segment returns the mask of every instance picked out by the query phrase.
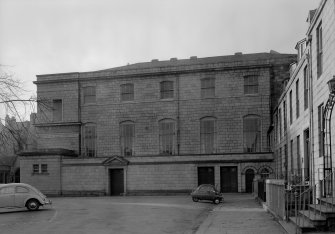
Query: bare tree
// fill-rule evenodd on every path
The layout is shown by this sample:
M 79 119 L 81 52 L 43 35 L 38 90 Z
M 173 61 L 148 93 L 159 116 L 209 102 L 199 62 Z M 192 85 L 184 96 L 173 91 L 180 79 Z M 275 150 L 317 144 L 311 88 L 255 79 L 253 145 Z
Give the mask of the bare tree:
M 37 100 L 35 97 L 24 98 L 28 92 L 24 89 L 21 81 L 15 78 L 14 74 L 9 72 L 5 71 L 4 66 L 0 65 L 0 156 L 6 154 L 14 153 L 25 148 L 24 145 L 27 144 L 27 139 L 32 138 L 30 125 L 24 120 L 31 114 L 29 113 L 35 112 Z M 6 118 L 3 116 L 6 115 Z

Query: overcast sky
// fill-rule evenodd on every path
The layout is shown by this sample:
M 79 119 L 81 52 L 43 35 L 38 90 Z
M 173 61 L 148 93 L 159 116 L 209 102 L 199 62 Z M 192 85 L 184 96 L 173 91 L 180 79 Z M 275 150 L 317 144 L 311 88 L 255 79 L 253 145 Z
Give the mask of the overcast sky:
M 187 58 L 191 56 L 206 57 L 232 54 L 236 52 L 251 53 L 268 52 L 272 49 L 282 53 L 295 53 L 295 43 L 304 37 L 308 26 L 306 22 L 308 11 L 318 7 L 320 0 L 0 0 L 0 64 L 10 71 L 15 73 L 17 78 L 23 81 L 27 90 L 33 95 L 37 91 L 32 81 L 36 80 L 35 75 L 42 74 L 91 71 L 125 65 L 129 63 L 145 62 L 153 59 L 166 60 L 172 57 Z

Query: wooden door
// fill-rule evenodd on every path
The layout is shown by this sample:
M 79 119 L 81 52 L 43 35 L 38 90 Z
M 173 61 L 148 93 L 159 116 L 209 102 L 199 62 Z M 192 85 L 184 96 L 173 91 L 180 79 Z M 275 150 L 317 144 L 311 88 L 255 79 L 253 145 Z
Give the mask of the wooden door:
M 220 169 L 221 187 L 221 192 L 238 192 L 237 173 L 237 167 L 221 167 Z
M 122 169 L 111 169 L 109 170 L 110 184 L 110 195 L 122 195 L 124 192 L 124 170 Z

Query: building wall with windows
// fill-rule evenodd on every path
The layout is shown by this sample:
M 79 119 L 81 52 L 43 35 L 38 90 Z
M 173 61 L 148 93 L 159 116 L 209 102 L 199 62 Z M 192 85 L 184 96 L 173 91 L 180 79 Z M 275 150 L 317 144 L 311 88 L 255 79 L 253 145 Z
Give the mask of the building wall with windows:
M 321 0 L 317 9 L 309 12 L 307 22 L 309 26 L 305 39 L 297 43 L 298 63 L 291 66 L 291 77 L 286 86 L 280 98 L 274 113 L 275 125 L 272 133 L 274 136 L 274 142 L 273 147 L 276 154 L 276 169 L 278 178 L 284 178 L 291 183 L 302 183 L 307 182 L 318 185 L 323 178 L 324 156 L 323 131 L 324 111 L 329 95 L 329 91 L 327 82 L 334 77 L 335 73 L 335 1 L 331 0 Z M 284 110 L 284 103 L 289 103 L 286 115 L 280 110 Z M 287 129 L 284 128 L 284 119 L 287 118 Z M 332 139 L 335 139 L 334 129 L 331 129 L 332 135 Z M 335 168 L 335 158 L 331 156 L 333 160 L 332 168 Z M 330 121 L 334 127 L 334 116 Z M 285 147 L 289 149 L 286 157 L 285 153 Z M 335 143 L 331 142 L 332 149 L 334 149 Z
M 136 64 L 94 72 L 39 75 L 36 82 L 38 99 L 45 101 L 38 108 L 38 122 L 36 126 L 39 139 L 37 148 L 44 149 L 61 148 L 74 151 L 78 155 L 78 159 L 64 159 L 60 162 L 62 187 L 58 192 L 67 193 L 93 192 L 111 194 L 114 189 L 123 189 L 124 193 L 175 192 L 183 192 L 191 190 L 199 183 L 213 183 L 224 191 L 246 191 L 246 172 L 248 168 L 256 174 L 274 174 L 273 156 L 269 147 L 268 132 L 272 122 L 271 110 L 279 96 L 273 91 L 281 88 L 282 80 L 289 78 L 288 68 L 290 63 L 296 60 L 295 55 L 272 53 L 266 53 L 200 58 L 193 57 L 181 60 L 157 61 Z M 111 179 L 123 177 L 123 186 L 116 188 Z M 23 156 L 22 161 L 35 161 L 34 157 Z M 248 182 L 251 177 L 248 170 Z M 25 174 L 23 178 L 31 175 Z

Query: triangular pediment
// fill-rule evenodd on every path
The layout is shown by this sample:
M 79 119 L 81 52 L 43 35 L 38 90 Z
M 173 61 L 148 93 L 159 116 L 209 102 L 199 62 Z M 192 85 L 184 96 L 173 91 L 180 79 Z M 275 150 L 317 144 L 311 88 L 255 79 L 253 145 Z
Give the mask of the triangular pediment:
M 129 161 L 127 160 L 123 157 L 118 156 L 115 156 L 111 157 L 103 161 L 102 164 L 105 166 L 120 165 L 118 166 L 122 165 L 124 166 L 129 164 Z

